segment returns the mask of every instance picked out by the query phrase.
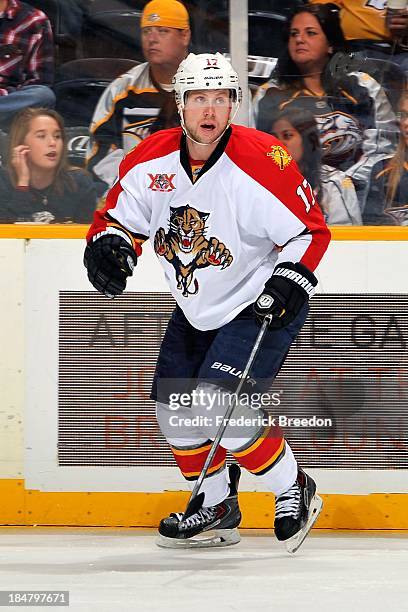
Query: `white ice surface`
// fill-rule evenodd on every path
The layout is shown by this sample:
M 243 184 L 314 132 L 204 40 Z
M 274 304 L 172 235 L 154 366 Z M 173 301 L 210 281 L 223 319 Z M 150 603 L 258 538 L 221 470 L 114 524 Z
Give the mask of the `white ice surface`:
M 198 550 L 164 550 L 155 546 L 155 531 L 123 529 L 0 528 L 0 590 L 70 590 L 70 608 L 48 608 L 8 607 L 0 610 L 65 610 L 105 612 L 123 611 L 208 612 L 240 611 L 285 612 L 338 612 L 408 612 L 408 532 L 314 532 L 295 555 L 289 555 L 268 531 L 241 530 L 242 542 L 229 548 Z

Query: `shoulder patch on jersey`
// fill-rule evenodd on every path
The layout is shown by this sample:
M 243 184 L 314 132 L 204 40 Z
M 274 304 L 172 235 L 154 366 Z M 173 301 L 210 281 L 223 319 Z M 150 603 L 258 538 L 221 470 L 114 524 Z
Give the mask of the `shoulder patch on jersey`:
M 283 171 L 291 162 L 293 158 L 289 154 L 284 148 L 279 145 L 271 145 L 271 151 L 266 153 L 267 157 L 270 157 L 275 164 Z

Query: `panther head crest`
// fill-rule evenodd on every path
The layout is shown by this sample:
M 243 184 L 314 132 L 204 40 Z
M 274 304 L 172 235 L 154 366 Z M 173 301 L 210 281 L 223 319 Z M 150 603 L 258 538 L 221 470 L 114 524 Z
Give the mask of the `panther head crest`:
M 180 251 L 184 253 L 190 253 L 195 252 L 197 244 L 201 239 L 205 237 L 206 223 L 210 213 L 203 213 L 187 205 L 175 208 L 170 206 L 169 236 L 176 238 Z

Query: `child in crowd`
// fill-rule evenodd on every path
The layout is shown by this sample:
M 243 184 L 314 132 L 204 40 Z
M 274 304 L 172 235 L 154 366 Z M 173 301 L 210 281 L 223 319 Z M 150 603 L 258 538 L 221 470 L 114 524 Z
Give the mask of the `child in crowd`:
M 55 111 L 44 108 L 27 108 L 20 112 L 14 119 L 9 132 L 7 166 L 0 169 L 0 222 L 5 223 L 27 222 L 48 223 L 65 223 L 70 222 L 89 223 L 96 207 L 97 196 L 92 178 L 85 170 L 68 166 L 66 138 L 62 117 Z

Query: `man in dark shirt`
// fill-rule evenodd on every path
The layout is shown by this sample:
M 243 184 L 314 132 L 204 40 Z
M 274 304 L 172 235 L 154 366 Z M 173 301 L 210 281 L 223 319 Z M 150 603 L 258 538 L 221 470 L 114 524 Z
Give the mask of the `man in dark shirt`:
M 8 126 L 13 115 L 24 108 L 30 106 L 39 106 L 50 107 L 54 106 L 55 96 L 49 86 L 52 84 L 54 75 L 54 56 L 53 37 L 50 22 L 44 13 L 18 0 L 0 0 L 0 127 L 4 130 Z

